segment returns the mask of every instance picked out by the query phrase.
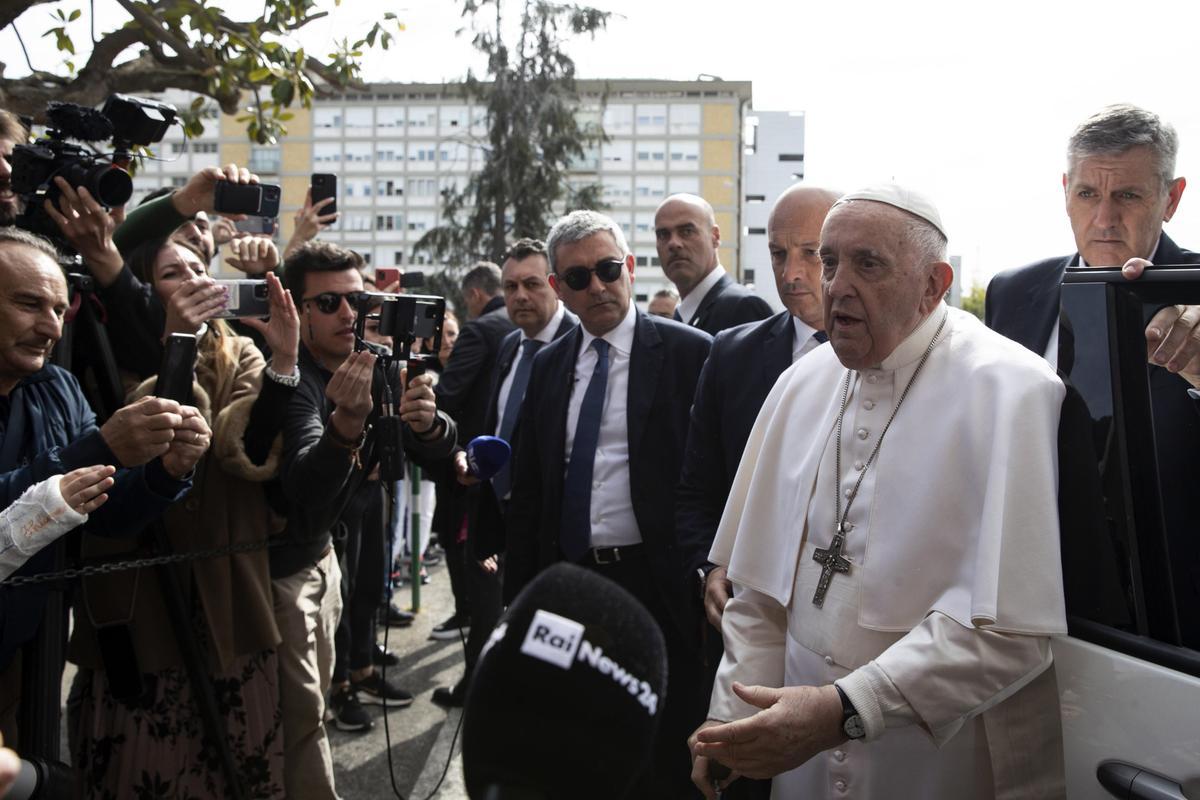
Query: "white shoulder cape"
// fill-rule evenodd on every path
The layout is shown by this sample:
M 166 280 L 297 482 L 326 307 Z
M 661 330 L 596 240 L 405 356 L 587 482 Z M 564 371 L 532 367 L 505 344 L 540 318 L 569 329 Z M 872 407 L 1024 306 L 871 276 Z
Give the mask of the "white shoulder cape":
M 1057 503 L 1057 431 L 1064 386 L 1043 359 L 990 330 L 968 313 L 951 308 L 945 329 L 886 436 L 874 465 L 876 486 L 866 532 L 860 526 L 850 534 L 869 536 L 861 569 L 860 626 L 880 631 L 908 631 L 934 610 L 942 612 L 967 627 L 984 626 L 1010 633 L 1053 635 L 1066 633 L 1061 573 Z M 730 580 L 766 594 L 787 608 L 791 600 L 810 502 L 832 502 L 832 498 L 812 497 L 817 471 L 834 429 L 845 370 L 829 345 L 822 345 L 785 371 L 764 403 L 747 444 L 710 555 L 711 562 L 728 566 Z M 827 546 L 833 531 L 808 531 L 817 546 Z

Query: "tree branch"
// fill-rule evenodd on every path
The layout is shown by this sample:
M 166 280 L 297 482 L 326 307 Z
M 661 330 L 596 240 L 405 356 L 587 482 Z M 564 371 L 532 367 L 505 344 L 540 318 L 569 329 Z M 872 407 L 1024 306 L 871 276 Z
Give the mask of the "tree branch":
M 153 15 L 142 6 L 129 0 L 116 0 L 120 5 L 128 12 L 147 35 L 152 36 L 171 47 L 179 57 L 196 69 L 206 69 L 211 65 L 197 55 L 190 43 L 175 36 Z
M 33 6 L 51 3 L 57 0 L 0 0 L 0 29 L 6 27 Z

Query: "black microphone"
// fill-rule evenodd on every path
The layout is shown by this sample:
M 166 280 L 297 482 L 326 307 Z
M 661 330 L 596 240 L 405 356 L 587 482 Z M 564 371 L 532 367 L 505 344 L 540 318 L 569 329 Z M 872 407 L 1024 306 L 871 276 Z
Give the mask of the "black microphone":
M 468 690 L 463 723 L 463 765 L 468 795 L 476 800 L 507 798 L 571 798 L 579 800 L 624 798 L 651 764 L 654 739 L 665 700 L 667 675 L 665 642 L 656 622 L 634 596 L 610 580 L 575 565 L 560 563 L 542 572 L 513 601 L 483 649 Z

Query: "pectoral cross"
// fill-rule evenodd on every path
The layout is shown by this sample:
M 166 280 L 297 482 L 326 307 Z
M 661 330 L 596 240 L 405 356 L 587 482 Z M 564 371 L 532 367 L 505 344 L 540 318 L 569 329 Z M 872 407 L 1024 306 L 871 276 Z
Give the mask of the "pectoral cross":
M 815 550 L 812 559 L 823 567 L 816 591 L 813 597 L 813 604 L 819 608 L 823 606 L 824 600 L 835 572 L 849 573 L 851 568 L 851 561 L 842 555 L 845 538 L 845 533 L 850 528 L 840 521 L 829 548 Z

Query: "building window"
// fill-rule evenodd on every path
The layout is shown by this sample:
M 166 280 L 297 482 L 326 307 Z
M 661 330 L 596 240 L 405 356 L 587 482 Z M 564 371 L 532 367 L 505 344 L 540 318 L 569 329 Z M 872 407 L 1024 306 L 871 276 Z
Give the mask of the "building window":
M 750 227 L 746 229 L 747 235 L 766 235 L 766 227 Z
M 666 106 L 657 104 L 652 105 L 644 104 L 638 104 L 636 118 L 637 126 L 637 133 L 642 134 L 666 134 Z
M 804 154 L 793 154 L 781 153 L 777 159 L 781 162 L 804 162 Z
M 755 270 L 752 268 L 748 268 L 743 270 L 743 279 L 745 283 L 753 283 L 755 279 Z
M 250 171 L 258 174 L 269 173 L 276 173 L 280 172 L 281 156 L 280 147 L 252 147 L 248 167 Z
M 633 133 L 633 105 L 609 105 L 604 109 L 603 126 L 607 135 L 626 134 Z
M 649 260 L 647 256 L 636 256 L 635 261 L 635 265 L 638 267 L 644 267 L 648 266 Z
M 218 152 L 218 145 L 215 143 L 206 143 L 196 142 L 198 143 L 193 143 L 191 149 L 193 153 L 201 153 L 214 154 Z
M 701 110 L 699 104 L 675 104 L 670 107 L 670 133 L 674 135 L 694 135 L 700 133 Z
M 746 202 L 751 203 L 758 203 L 765 202 L 765 195 L 759 194 L 749 194 L 745 196 Z

